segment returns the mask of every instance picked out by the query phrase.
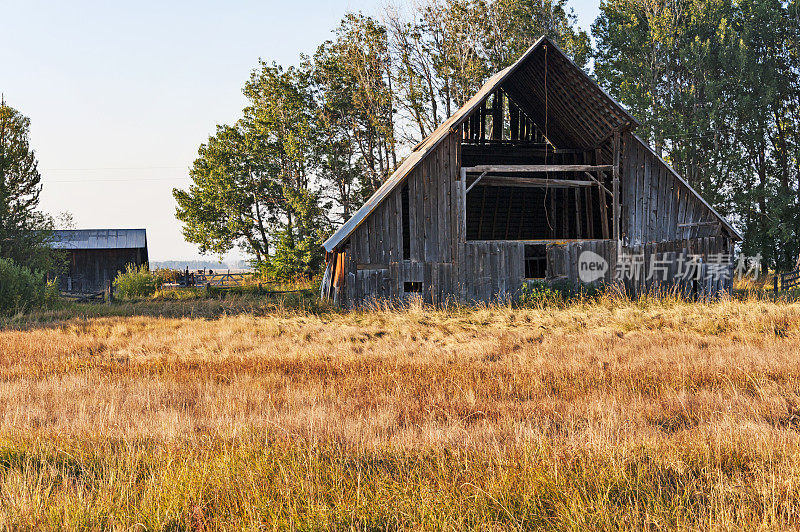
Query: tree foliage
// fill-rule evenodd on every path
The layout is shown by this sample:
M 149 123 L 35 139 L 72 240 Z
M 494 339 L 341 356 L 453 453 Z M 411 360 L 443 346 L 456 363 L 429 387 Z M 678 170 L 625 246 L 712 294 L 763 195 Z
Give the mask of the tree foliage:
M 315 90 L 320 137 L 317 147 L 322 176 L 336 192 L 333 198 L 342 207 L 342 219 L 349 218 L 356 208 L 377 189 L 397 165 L 394 111 L 395 96 L 394 89 L 395 77 L 386 29 L 374 19 L 360 14 L 347 14 L 335 32 L 335 38 L 322 44 L 307 67 L 312 74 Z
M 792 267 L 800 249 L 799 231 L 800 157 L 800 64 L 798 60 L 798 4 L 771 0 L 670 0 L 665 2 L 645 0 L 606 0 L 601 6 L 601 14 L 593 26 L 597 48 L 595 71 L 602 84 L 643 121 L 642 133 L 702 195 L 733 217 L 745 233 L 744 252 L 761 255 L 780 267 Z
M 0 258 L 10 259 L 20 266 L 28 267 L 33 270 L 50 271 L 55 265 L 55 255 L 46 245 L 52 226 L 52 221 L 38 210 L 41 187 L 41 179 L 35 154 L 29 143 L 30 120 L 12 107 L 0 101 Z
M 262 62 L 245 85 L 244 92 L 249 101 L 241 119 L 233 126 L 218 126 L 216 134 L 201 146 L 190 174 L 194 182 L 188 190 L 174 189 L 174 195 L 178 205 L 177 216 L 184 224 L 184 237 L 200 246 L 201 251 L 222 255 L 237 245 L 254 256 L 257 266 L 281 275 L 314 274 L 322 260 L 320 246 L 327 226 L 318 193 L 312 190 L 312 171 L 314 167 L 315 109 L 309 86 L 309 76 L 306 71 Z

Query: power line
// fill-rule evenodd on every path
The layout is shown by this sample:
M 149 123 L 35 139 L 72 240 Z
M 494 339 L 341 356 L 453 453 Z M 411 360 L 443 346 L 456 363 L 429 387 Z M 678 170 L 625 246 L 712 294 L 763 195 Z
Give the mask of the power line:
M 75 183 L 92 182 L 113 183 L 149 181 L 173 181 L 191 178 L 188 176 L 179 176 L 181 177 L 163 178 L 149 178 L 145 177 L 137 178 L 96 178 L 74 179 L 42 179 L 47 183 Z
M 161 169 L 186 169 L 186 166 L 141 166 L 139 167 L 97 167 L 75 168 L 41 168 L 42 171 L 82 171 L 105 170 L 138 170 Z

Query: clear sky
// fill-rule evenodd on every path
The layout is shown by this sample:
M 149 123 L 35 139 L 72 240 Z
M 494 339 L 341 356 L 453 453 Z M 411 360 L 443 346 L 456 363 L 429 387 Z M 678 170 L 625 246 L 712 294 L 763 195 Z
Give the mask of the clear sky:
M 141 0 L 137 2 L 0 0 L 0 89 L 7 103 L 31 118 L 31 142 L 38 156 L 43 185 L 41 208 L 51 214 L 70 211 L 78 228 L 146 228 L 151 261 L 199 258 L 197 248 L 183 240 L 171 193 L 172 188 L 189 186 L 188 170 L 199 147 L 218 124 L 236 121 L 245 102 L 240 90 L 259 58 L 295 65 L 301 52 L 309 54 L 327 37 L 347 10 L 379 15 L 385 2 L 376 0 L 203 1 Z M 570 0 L 582 27 L 587 29 L 598 13 L 599 0 Z

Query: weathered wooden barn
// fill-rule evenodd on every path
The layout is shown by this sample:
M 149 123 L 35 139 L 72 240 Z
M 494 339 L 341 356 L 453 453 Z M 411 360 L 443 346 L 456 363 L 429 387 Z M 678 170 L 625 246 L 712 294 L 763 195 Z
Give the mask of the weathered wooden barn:
M 415 292 L 434 304 L 448 300 L 486 301 L 515 294 L 527 279 L 580 280 L 578 258 L 583 251 L 592 250 L 609 264 L 600 282 L 613 282 L 620 252 L 642 256 L 645 270 L 641 278 L 624 281 L 629 294 L 636 295 L 652 288 L 658 277 L 647 280 L 652 258 L 658 255 L 660 267 L 672 274 L 689 255 L 701 270 L 712 256 L 732 254 L 735 241 L 742 239 L 735 229 L 633 132 L 639 123 L 566 56 L 551 40 L 543 36 L 517 62 L 490 78 L 478 93 L 417 147 L 374 195 L 324 244 L 328 261 L 321 294 L 344 306 L 355 306 L 371 299 L 398 299 Z M 731 281 L 698 274 L 677 288 L 711 294 L 730 289 Z
M 67 271 L 58 277 L 61 291 L 81 293 L 94 293 L 104 290 L 107 282 L 113 281 L 119 271 L 124 271 L 128 264 L 139 266 L 148 263 L 148 255 L 146 229 L 83 229 L 79 230 L 55 230 L 50 244 L 53 248 L 63 250 L 67 253 L 68 265 Z

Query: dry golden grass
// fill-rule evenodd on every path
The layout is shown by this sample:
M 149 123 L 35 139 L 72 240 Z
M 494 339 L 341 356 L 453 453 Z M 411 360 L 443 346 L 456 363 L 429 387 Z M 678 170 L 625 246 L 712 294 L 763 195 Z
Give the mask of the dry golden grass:
M 753 299 L 711 303 L 603 298 L 560 308 L 407 309 L 341 313 L 322 308 L 289 309 L 248 300 L 171 303 L 159 317 L 151 303 L 90 311 L 94 316 L 69 318 L 66 313 L 8 323 L 0 333 L 0 521 L 8 528 L 76 528 L 217 529 L 261 528 L 606 529 L 769 529 L 794 527 L 800 506 L 800 304 Z

